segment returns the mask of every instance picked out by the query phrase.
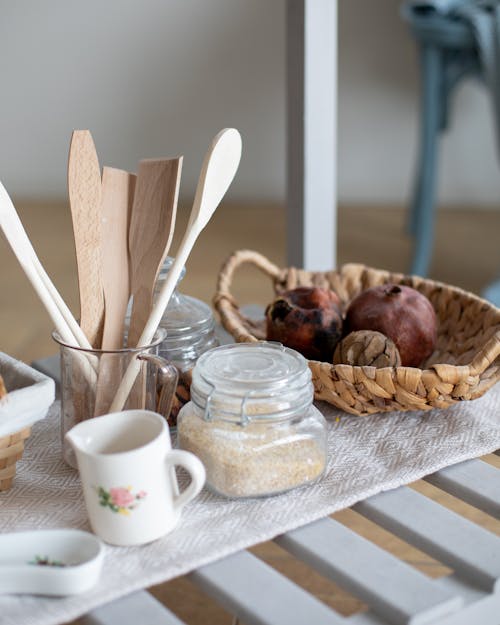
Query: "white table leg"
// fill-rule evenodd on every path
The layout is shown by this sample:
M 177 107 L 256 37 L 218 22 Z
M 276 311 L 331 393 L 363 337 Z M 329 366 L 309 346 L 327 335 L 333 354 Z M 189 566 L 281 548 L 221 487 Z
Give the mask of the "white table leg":
M 311 270 L 327 270 L 336 267 L 336 142 L 337 92 L 337 0 L 287 0 L 287 185 L 287 263 L 291 265 Z

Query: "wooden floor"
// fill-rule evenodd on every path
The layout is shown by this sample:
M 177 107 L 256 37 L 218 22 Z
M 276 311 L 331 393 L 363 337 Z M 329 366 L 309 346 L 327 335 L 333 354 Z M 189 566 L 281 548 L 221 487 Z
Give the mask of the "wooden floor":
M 225 205 L 221 206 L 199 240 L 188 264 L 181 291 L 209 302 L 214 292 L 216 276 L 223 261 L 234 250 L 244 248 L 256 249 L 281 267 L 285 264 L 285 218 L 283 208 L 275 205 Z M 435 253 L 430 277 L 479 293 L 500 274 L 500 211 L 441 210 L 438 217 Z M 55 346 L 51 338 L 52 324 L 5 242 L 0 239 L 0 350 L 28 362 L 55 352 Z M 339 263 L 357 262 L 398 271 L 408 271 L 411 242 L 404 232 L 405 213 L 399 208 L 341 207 L 339 217 Z M 67 206 L 59 203 L 42 204 L 16 201 L 21 218 L 46 269 L 74 313 L 78 317 L 76 274 L 69 211 Z M 272 543 L 265 543 L 254 548 L 252 552 L 310 591 L 345 616 L 363 609 L 362 604 L 335 585 L 309 569 Z M 233 618 L 193 586 L 186 576 L 151 589 L 153 593 L 182 619 L 193 625 L 230 625 Z M 348 510 L 335 514 L 335 518 L 432 577 L 444 575 L 447 571 L 440 563 L 380 530 L 354 512 Z M 271 287 L 259 271 L 248 269 L 236 274 L 234 293 L 240 304 L 251 303 L 265 304 L 271 296 Z M 500 522 L 465 505 L 457 506 L 455 499 L 422 481 L 413 487 L 500 535 Z M 187 212 L 180 210 L 174 252 L 187 219 Z M 487 456 L 487 461 L 500 467 L 500 456 Z

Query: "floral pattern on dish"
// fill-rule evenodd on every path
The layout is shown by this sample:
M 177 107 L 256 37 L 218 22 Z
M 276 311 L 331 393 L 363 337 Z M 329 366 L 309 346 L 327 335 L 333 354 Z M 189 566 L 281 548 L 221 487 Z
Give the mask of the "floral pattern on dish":
M 59 567 L 63 567 L 67 566 L 63 562 L 56 560 L 51 559 L 48 555 L 44 556 L 36 555 L 34 559 L 27 564 L 32 564 L 42 566 Z

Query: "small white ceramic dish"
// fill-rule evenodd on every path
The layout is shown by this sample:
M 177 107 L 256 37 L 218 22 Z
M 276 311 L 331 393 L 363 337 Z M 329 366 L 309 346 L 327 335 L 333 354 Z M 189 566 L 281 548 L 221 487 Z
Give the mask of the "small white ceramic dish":
M 0 373 L 3 378 L 8 393 L 0 401 L 0 437 L 8 435 L 21 430 L 44 418 L 47 414 L 48 409 L 55 398 L 55 385 L 54 380 L 29 366 L 21 361 L 17 360 L 6 354 L 0 352 Z
M 56 529 L 9 533 L 0 535 L 0 594 L 30 594 L 60 596 L 78 594 L 91 589 L 98 581 L 104 557 L 104 547 L 102 542 L 94 535 L 87 532 L 73 529 Z

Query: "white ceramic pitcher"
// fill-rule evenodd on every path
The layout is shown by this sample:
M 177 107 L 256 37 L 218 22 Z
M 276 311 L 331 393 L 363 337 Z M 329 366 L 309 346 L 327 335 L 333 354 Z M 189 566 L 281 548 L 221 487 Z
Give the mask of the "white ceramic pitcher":
M 182 507 L 199 493 L 205 483 L 205 468 L 196 455 L 180 450 L 172 450 L 169 431 L 166 421 L 159 414 L 145 410 L 128 410 L 90 419 L 77 424 L 65 436 L 75 451 L 88 515 L 93 531 L 107 543 L 124 546 L 144 544 L 159 538 L 172 530 L 179 520 Z M 180 495 L 174 469 L 176 465 L 183 467 L 191 475 L 191 483 Z

